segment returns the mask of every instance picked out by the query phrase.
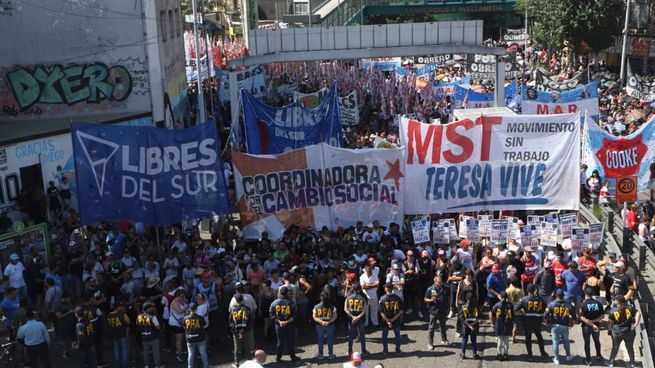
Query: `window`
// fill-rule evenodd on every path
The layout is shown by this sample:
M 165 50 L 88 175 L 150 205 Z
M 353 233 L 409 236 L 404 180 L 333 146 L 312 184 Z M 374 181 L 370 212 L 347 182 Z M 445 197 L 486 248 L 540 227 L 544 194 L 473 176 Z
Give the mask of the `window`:
M 169 28 L 170 32 L 170 37 L 171 39 L 175 37 L 175 23 L 173 20 L 173 10 L 169 10 L 168 13 Z
M 167 33 L 166 35 L 167 30 L 165 24 L 165 12 L 166 11 L 162 10 L 159 15 L 159 25 L 161 37 L 163 42 L 166 42 L 167 38 Z
M 308 15 L 308 3 L 294 3 L 294 14 L 299 15 Z
M 174 19 L 176 31 L 176 36 L 179 37 L 180 37 L 181 33 L 181 21 L 179 13 L 179 8 L 175 8 L 175 15 Z

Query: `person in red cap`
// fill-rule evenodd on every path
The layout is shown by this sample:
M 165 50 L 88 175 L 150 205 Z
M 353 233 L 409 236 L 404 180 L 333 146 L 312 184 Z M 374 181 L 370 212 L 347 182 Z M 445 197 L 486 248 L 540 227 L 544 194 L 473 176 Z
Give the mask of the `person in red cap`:
M 503 277 L 501 273 L 501 268 L 499 264 L 494 264 L 492 267 L 492 273 L 488 275 L 486 282 L 487 296 L 488 297 L 487 304 L 489 308 L 494 305 L 501 300 L 501 294 L 505 289 L 505 282 Z
M 474 271 L 474 267 L 473 262 L 472 253 L 469 247 L 472 243 L 466 239 L 462 239 L 460 242 L 460 248 L 456 252 L 456 254 L 463 266 L 467 269 Z

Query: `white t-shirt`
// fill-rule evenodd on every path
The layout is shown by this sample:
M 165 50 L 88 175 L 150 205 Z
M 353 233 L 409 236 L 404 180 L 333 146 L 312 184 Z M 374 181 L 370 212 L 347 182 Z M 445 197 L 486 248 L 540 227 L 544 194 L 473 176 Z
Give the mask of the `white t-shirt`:
M 472 255 L 470 250 L 466 251 L 462 249 L 458 249 L 456 253 L 460 261 L 464 267 L 472 271 L 474 270 L 473 263 Z
M 9 282 L 9 286 L 15 288 L 20 288 L 26 285 L 23 275 L 25 269 L 22 263 L 20 262 L 15 264 L 10 263 L 6 266 L 4 272 L 4 276 L 8 277 Z
M 377 283 L 379 284 L 379 268 L 375 266 L 371 273 L 370 278 L 365 271 L 360 277 L 360 285 L 364 286 L 365 285 L 371 285 Z M 377 288 L 371 288 L 367 289 L 362 289 L 367 296 L 369 300 L 373 299 L 377 299 Z
M 386 282 L 393 283 L 398 282 L 402 280 L 404 280 L 404 276 L 402 273 L 396 274 L 395 275 L 392 270 L 392 272 L 388 273 L 386 278 Z M 404 298 L 403 295 L 403 291 L 404 285 L 394 285 L 393 292 L 396 295 L 402 299 Z
M 204 319 L 207 328 L 209 326 L 208 311 L 208 307 L 209 303 L 204 303 L 202 304 L 198 304 L 196 312 L 196 314 L 200 316 Z
M 278 278 L 278 281 L 276 282 L 271 279 L 271 288 L 274 295 L 277 295 L 279 289 L 284 283 L 282 279 L 283 278 Z
M 239 368 L 263 368 L 263 366 L 255 360 L 248 360 L 240 365 Z

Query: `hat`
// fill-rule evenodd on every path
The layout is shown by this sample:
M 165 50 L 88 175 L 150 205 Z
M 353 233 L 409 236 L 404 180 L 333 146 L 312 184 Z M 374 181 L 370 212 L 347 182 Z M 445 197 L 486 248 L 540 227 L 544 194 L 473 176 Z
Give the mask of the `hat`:
M 392 269 L 395 270 L 396 270 L 400 269 L 400 265 L 397 263 L 393 263 L 392 265 Z
M 291 267 L 291 269 L 289 270 L 291 274 L 297 273 L 297 272 L 299 268 L 296 264 L 295 266 Z
M 462 239 L 460 242 L 460 246 L 467 246 L 471 245 L 471 242 L 466 239 Z
M 346 276 L 347 279 L 351 279 L 352 280 L 356 279 L 356 274 L 354 273 L 347 273 Z
M 377 263 L 376 262 L 375 258 L 371 257 L 369 257 L 368 260 L 368 264 L 372 266 L 373 266 Z
M 393 284 L 390 282 L 388 282 L 384 284 L 384 288 L 387 289 L 393 289 Z
M 578 263 L 575 261 L 571 261 L 568 266 L 570 267 L 568 268 L 578 268 Z
M 159 277 L 152 277 L 147 280 L 147 284 L 146 287 L 148 288 L 152 288 L 159 283 L 160 279 Z
M 438 251 L 438 255 L 445 255 L 445 251 L 443 249 L 439 249 Z
M 353 352 L 352 357 L 352 362 L 355 363 L 361 363 L 363 360 L 360 352 Z
M 614 263 L 613 266 L 616 268 L 623 268 L 621 269 L 625 268 L 625 264 L 624 263 L 619 261 L 619 262 Z
M 560 288 L 558 288 L 555 293 L 558 297 L 560 297 L 564 296 L 564 290 Z
M 495 263 L 497 264 L 493 264 L 492 268 L 492 272 L 500 272 L 501 268 L 499 264 Z
M 619 303 L 625 304 L 626 301 L 624 296 L 622 295 L 618 295 L 615 297 L 615 301 L 617 302 L 621 302 Z
M 552 266 L 552 261 L 548 260 L 545 260 L 544 263 L 543 267 L 546 268 L 551 268 Z
M 533 250 L 531 246 L 525 246 L 524 249 L 525 252 L 532 252 Z
M 205 269 L 200 267 L 201 268 L 197 268 L 195 274 L 198 275 L 202 275 L 205 271 Z
M 151 302 L 145 302 L 142 307 L 143 310 L 147 310 L 148 308 L 155 307 L 155 304 Z
M 429 252 L 427 250 L 423 250 L 421 253 L 421 257 L 425 258 L 429 257 Z
M 211 278 L 211 274 L 209 272 L 206 271 L 204 272 L 200 275 L 201 280 L 202 279 L 207 279 Z
M 19 260 L 19 256 L 15 253 L 12 253 L 9 258 L 9 259 L 13 261 L 15 260 Z

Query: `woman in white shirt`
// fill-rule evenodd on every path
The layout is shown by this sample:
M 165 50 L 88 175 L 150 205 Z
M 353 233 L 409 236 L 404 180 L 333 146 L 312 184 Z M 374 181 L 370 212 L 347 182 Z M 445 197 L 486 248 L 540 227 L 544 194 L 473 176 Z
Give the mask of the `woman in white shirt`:
M 188 306 L 187 304 L 185 292 L 182 288 L 175 291 L 175 299 L 171 302 L 170 311 L 169 324 L 175 337 L 176 357 L 179 362 L 184 362 L 185 358 L 183 355 L 182 347 L 184 338 L 184 334 L 183 321 L 187 313 Z

